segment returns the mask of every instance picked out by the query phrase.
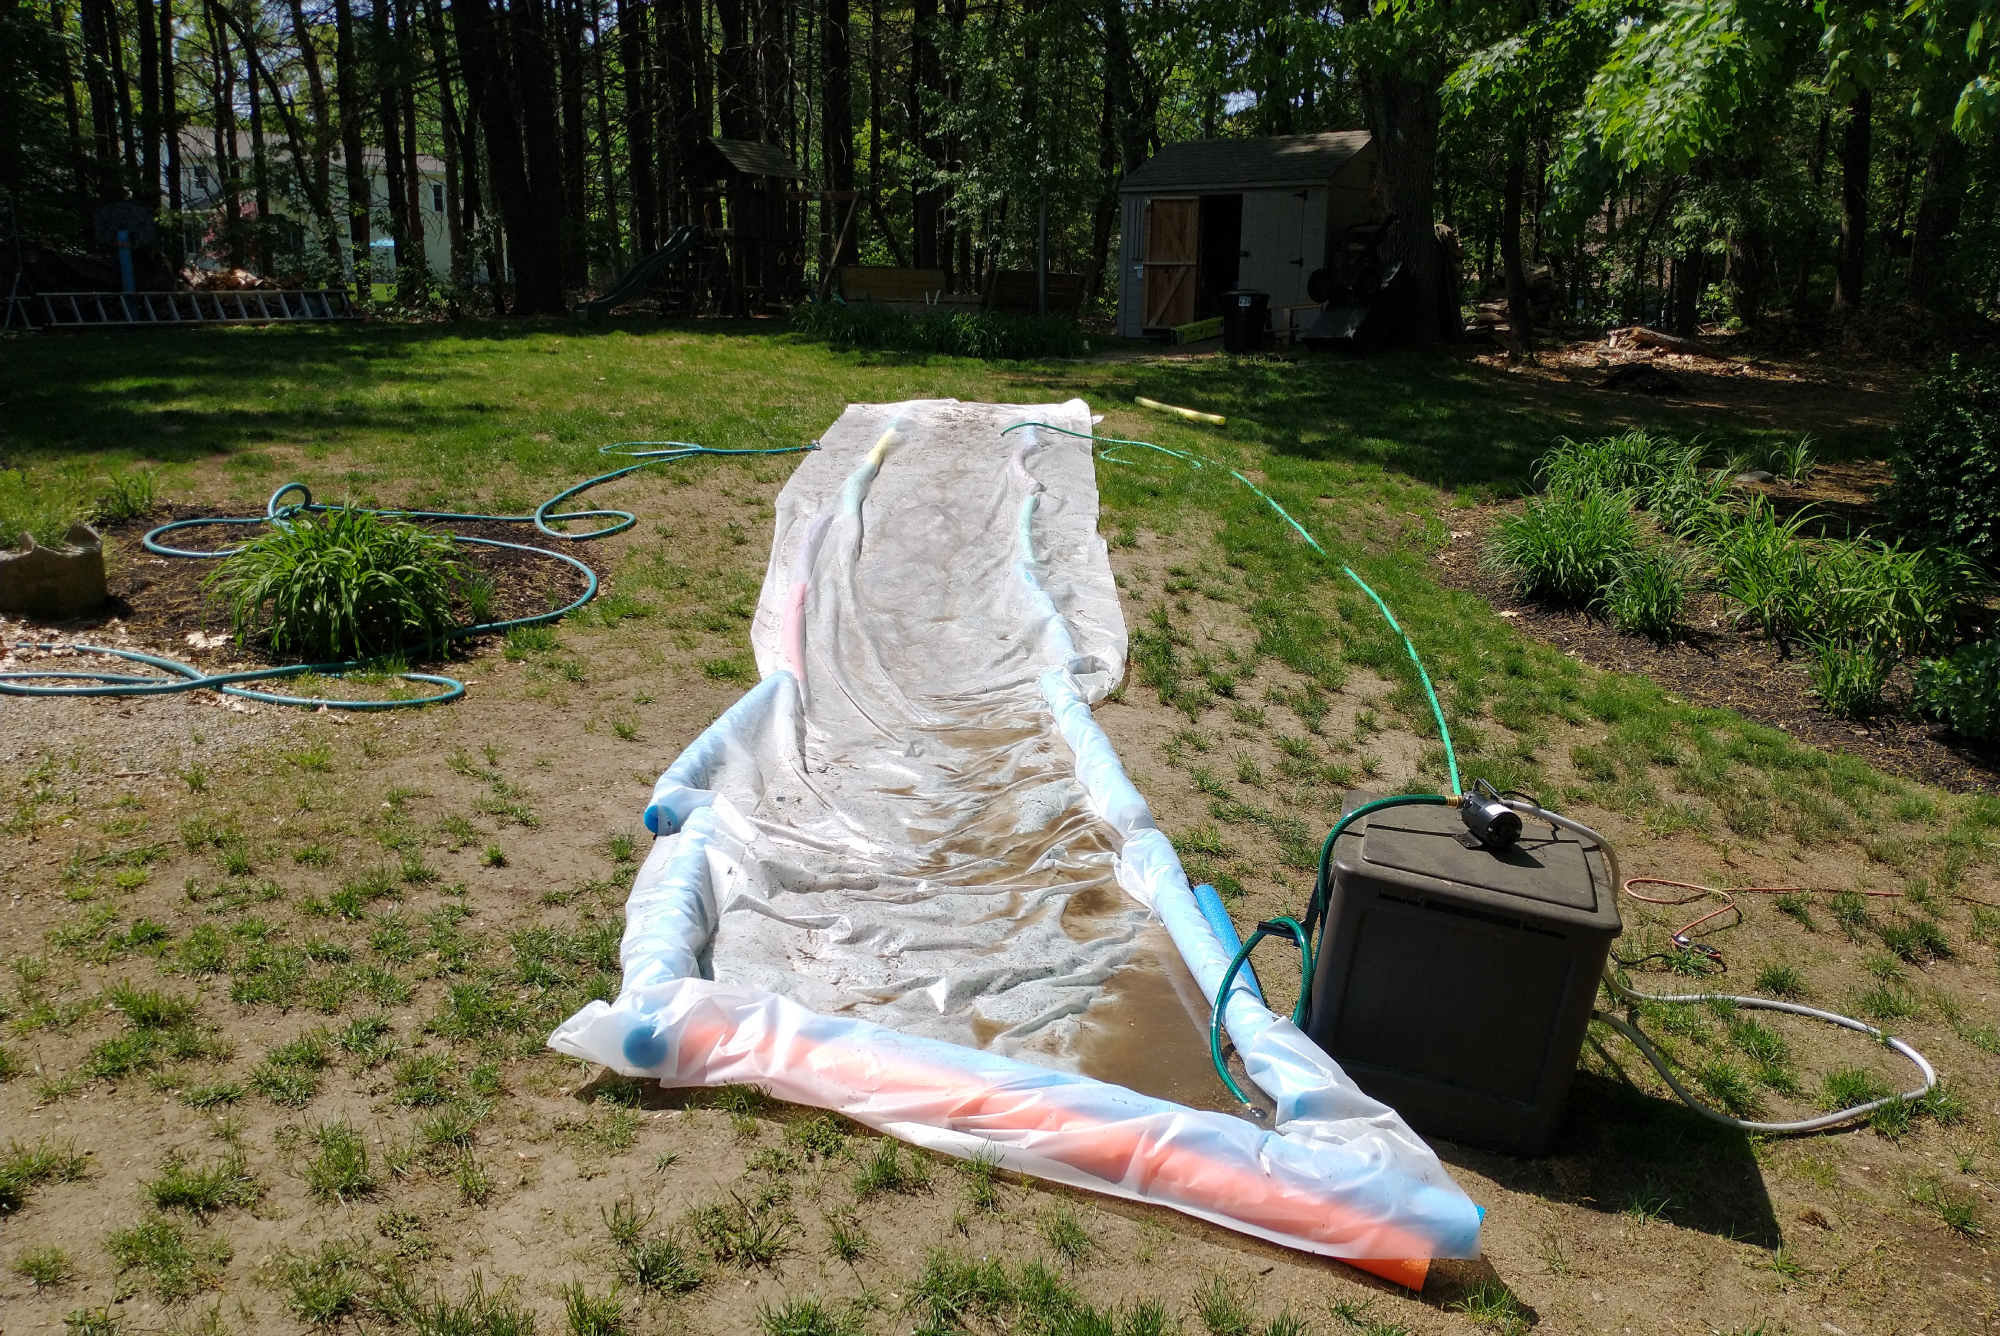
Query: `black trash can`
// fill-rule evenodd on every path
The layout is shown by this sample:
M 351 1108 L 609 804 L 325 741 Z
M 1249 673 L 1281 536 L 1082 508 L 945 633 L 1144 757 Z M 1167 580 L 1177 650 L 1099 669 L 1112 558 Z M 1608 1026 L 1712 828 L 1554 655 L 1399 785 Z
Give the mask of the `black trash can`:
M 1225 350 L 1231 353 L 1246 353 L 1261 350 L 1268 325 L 1269 294 L 1258 290 L 1238 289 L 1222 293 L 1222 337 Z

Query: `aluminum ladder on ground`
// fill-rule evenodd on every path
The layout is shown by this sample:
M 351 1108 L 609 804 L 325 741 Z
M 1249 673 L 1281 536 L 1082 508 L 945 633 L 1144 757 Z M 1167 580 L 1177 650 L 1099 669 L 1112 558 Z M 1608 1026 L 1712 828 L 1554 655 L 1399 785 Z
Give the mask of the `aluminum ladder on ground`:
M 358 319 L 345 288 L 301 290 L 256 290 L 189 292 L 90 292 L 42 293 L 25 300 L 39 306 L 43 328 L 71 328 L 316 322 Z

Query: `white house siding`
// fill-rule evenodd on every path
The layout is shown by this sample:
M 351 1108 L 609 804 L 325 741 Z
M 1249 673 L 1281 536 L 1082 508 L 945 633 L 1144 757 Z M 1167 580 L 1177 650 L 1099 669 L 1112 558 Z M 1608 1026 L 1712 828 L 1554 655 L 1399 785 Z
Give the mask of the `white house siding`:
M 435 278 L 450 277 L 449 225 L 444 206 L 446 181 L 442 159 L 420 154 L 417 159 L 420 177 L 419 200 L 426 267 Z M 213 132 L 190 127 L 182 139 L 182 197 L 189 211 L 219 209 L 224 201 L 215 165 Z M 388 208 L 388 185 L 380 150 L 368 149 L 363 151 L 371 186 L 371 241 L 388 241 L 389 233 L 380 223 Z M 351 277 L 353 266 L 347 219 L 346 175 L 342 156 L 336 151 L 331 165 L 333 208 L 337 225 L 337 239 L 345 270 Z M 271 200 L 272 215 L 291 220 L 303 229 L 302 249 L 314 254 L 321 250 L 316 223 L 304 201 L 274 190 Z M 250 179 L 250 145 L 246 134 L 238 132 L 238 167 L 244 178 L 238 190 L 239 205 L 246 210 L 254 209 L 254 184 Z M 267 156 L 289 176 L 291 166 L 288 145 L 267 141 Z M 388 246 L 375 246 L 376 257 L 385 270 L 393 254 Z M 193 262 L 204 268 L 222 267 L 213 257 L 200 257 Z
M 1144 221 L 1147 196 L 1136 193 L 1126 193 L 1121 198 L 1122 216 L 1118 289 L 1119 335 L 1135 339 L 1143 336 L 1143 289 Z

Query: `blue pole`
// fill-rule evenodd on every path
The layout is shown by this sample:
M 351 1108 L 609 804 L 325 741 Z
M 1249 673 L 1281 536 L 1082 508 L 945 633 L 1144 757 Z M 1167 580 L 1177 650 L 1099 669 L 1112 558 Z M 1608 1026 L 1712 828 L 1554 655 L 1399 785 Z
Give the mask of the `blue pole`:
M 126 229 L 119 229 L 116 235 L 116 241 L 123 292 L 130 294 L 136 291 L 135 273 L 132 258 L 132 245 L 129 233 Z

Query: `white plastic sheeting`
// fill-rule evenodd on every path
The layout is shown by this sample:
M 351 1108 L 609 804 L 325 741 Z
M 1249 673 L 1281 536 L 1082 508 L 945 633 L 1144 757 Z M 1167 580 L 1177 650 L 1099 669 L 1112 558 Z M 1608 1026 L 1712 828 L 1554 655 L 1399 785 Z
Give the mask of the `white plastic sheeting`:
M 1421 1140 L 1239 981 L 1224 1016 L 1250 1077 L 1275 1101 L 1274 1131 L 1229 1114 L 1191 1109 L 1078 1074 L 1087 1012 L 1157 919 L 1209 999 L 1231 958 L 1089 707 L 1123 676 L 1125 631 L 1097 522 L 1094 465 L 1088 441 L 1011 425 L 1030 419 L 1089 433 L 1086 405 L 1006 406 L 933 401 L 849 408 L 781 491 L 770 563 L 752 634 L 763 679 L 663 773 L 645 817 L 658 838 L 628 900 L 622 993 L 567 1020 L 549 1041 L 557 1049 L 677 1086 L 752 1081 L 791 1101 L 828 1107 L 910 1141 L 955 1154 L 985 1153 L 1022 1172 L 1151 1202 L 1420 1284 L 1423 1258 L 1477 1256 L 1479 1214 Z

